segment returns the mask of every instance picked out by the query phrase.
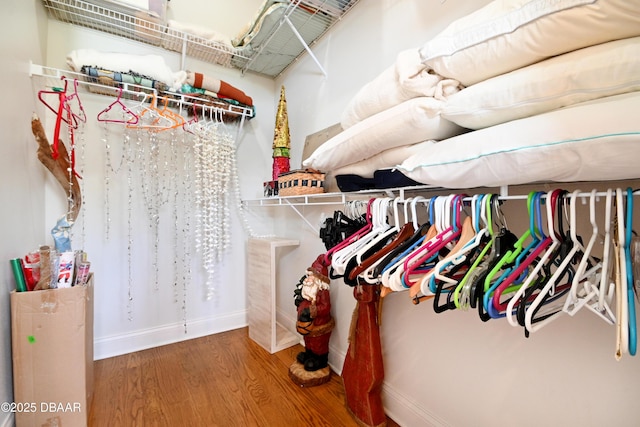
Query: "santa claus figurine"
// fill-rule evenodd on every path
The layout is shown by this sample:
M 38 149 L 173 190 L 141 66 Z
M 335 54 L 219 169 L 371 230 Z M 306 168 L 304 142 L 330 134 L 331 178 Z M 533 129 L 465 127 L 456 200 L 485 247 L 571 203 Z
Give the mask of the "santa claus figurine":
M 334 321 L 330 313 L 331 308 L 329 287 L 330 283 L 327 268 L 324 264 L 324 256 L 320 255 L 301 279 L 294 293 L 297 315 L 296 330 L 304 337 L 305 351 L 299 353 L 294 363 L 289 370 L 290 376 L 297 384 L 305 386 L 322 384 L 330 379 L 331 371 L 328 365 L 329 341 L 332 330 L 334 326 Z

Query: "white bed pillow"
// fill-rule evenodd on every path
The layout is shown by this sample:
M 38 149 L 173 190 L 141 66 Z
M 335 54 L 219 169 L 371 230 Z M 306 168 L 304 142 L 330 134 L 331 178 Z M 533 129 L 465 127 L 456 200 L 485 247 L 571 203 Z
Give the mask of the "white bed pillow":
M 581 103 L 577 105 L 471 132 L 438 142 L 428 141 L 421 143 L 421 152 L 408 158 L 397 167 L 408 177 L 421 183 L 451 188 L 489 187 L 547 181 L 567 182 L 630 179 L 640 178 L 640 122 L 637 115 L 640 110 L 640 92 L 633 92 Z
M 422 61 L 442 76 L 455 79 L 467 86 L 562 53 L 618 39 L 640 36 L 640 2 L 635 0 L 495 0 L 482 8 L 453 22 L 438 35 L 426 43 L 420 50 Z
M 341 167 L 330 172 L 333 176 L 344 175 L 357 175 L 364 178 L 373 178 L 376 170 L 393 168 L 400 163 L 409 157 L 418 153 L 421 149 L 421 142 L 412 144 L 400 146 L 386 150 L 364 160 Z
M 345 130 L 331 138 L 315 150 L 308 158 L 303 161 L 303 166 L 326 172 L 369 158 L 385 150 L 399 146 L 431 139 L 437 140 L 451 137 L 464 131 L 464 129 L 440 117 L 442 102 L 430 97 L 422 97 L 412 99 L 368 118 Z
M 422 64 L 418 48 L 401 51 L 397 56 L 393 65 L 386 69 L 374 79 L 363 86 L 350 101 L 343 113 L 341 119 L 342 128 L 346 129 L 365 119 L 413 98 L 429 96 L 442 100 L 461 89 L 458 81 L 450 79 L 444 79 Z
M 640 90 L 640 36 L 605 43 L 584 48 L 551 58 L 478 83 L 450 96 L 443 105 L 442 117 L 469 129 L 478 129 L 538 114 L 585 101 L 632 91 Z

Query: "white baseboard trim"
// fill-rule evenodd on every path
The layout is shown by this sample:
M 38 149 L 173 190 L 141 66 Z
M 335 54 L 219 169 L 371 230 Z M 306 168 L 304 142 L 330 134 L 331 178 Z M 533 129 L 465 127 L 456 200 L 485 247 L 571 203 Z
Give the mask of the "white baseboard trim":
M 448 425 L 446 422 L 418 405 L 414 399 L 399 392 L 398 390 L 386 383 L 383 383 L 382 390 L 382 396 L 385 412 L 389 417 L 401 426 L 412 426 L 447 427 Z
M 180 322 L 131 332 L 124 334 L 102 337 L 94 339 L 94 360 L 98 360 L 156 347 L 182 341 L 240 328 L 247 326 L 247 312 L 245 310 L 223 316 L 214 316 L 189 320 L 185 331 L 184 323 Z
M 394 421 L 402 426 L 416 426 L 445 427 L 449 425 L 445 421 L 430 413 L 416 403 L 415 400 L 401 393 L 396 388 L 383 381 L 382 392 L 382 397 L 385 413 Z M 330 361 L 329 365 L 336 374 L 341 375 L 342 365 L 347 352 L 341 352 L 336 349 L 331 347 L 329 357 Z
M 15 427 L 15 418 L 13 413 L 3 413 L 1 417 L 0 418 L 0 427 Z

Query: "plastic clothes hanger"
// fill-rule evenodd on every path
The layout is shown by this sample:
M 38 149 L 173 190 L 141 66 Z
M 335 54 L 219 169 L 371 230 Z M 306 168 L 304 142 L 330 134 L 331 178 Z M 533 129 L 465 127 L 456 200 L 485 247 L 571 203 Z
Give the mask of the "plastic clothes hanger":
M 417 275 L 426 270 L 417 270 L 422 267 L 418 261 L 424 253 L 429 253 L 429 249 L 433 246 L 444 233 L 451 231 L 450 220 L 451 209 L 448 209 L 453 195 L 443 197 L 437 197 L 433 199 L 429 206 L 431 227 L 422 242 L 403 258 L 402 262 L 402 266 L 397 269 L 393 276 L 396 282 L 401 283 L 403 288 L 409 288 L 410 282 L 403 277 L 410 266 Z
M 471 287 L 466 283 L 472 283 L 469 279 L 473 277 L 478 266 L 483 262 L 490 252 L 494 242 L 494 236 L 492 214 L 492 205 L 495 205 L 496 212 L 496 216 L 501 219 L 500 224 L 506 224 L 499 206 L 500 204 L 498 197 L 492 194 L 484 194 L 475 209 L 480 212 L 476 216 L 475 229 L 479 230 L 471 245 L 470 252 L 464 256 L 468 259 L 464 261 L 469 265 L 462 278 L 448 279 L 437 274 L 436 277 L 445 281 L 449 280 L 456 286 L 449 294 L 447 298 L 447 304 L 450 309 L 468 308 L 470 304 L 470 297 Z M 484 225 L 481 230 L 478 215 Z
M 493 226 L 492 212 L 495 210 L 496 216 L 499 220 L 500 230 L 506 227 L 506 222 L 500 209 L 498 195 L 491 194 L 484 196 L 485 207 L 483 219 L 486 225 L 489 239 L 484 245 L 471 264 L 471 265 L 464 277 L 460 281 L 453 293 L 453 302 L 457 309 L 467 310 L 471 304 L 471 292 L 473 280 L 479 273 L 481 267 L 491 255 L 491 251 L 497 235 L 494 233 Z
M 381 225 L 385 230 L 372 238 L 364 247 L 355 253 L 355 258 L 358 265 L 362 264 L 362 262 L 369 258 L 366 254 L 373 247 L 382 241 L 387 241 L 401 230 L 398 210 L 398 205 L 400 200 L 399 198 L 395 198 L 392 203 L 391 199 L 382 199 L 386 201 L 380 204 L 379 218 Z M 394 226 L 390 225 L 387 219 L 387 210 L 389 207 L 389 203 L 393 205 Z
M 409 199 L 405 202 L 405 224 L 411 223 L 411 227 L 414 230 L 413 235 L 395 247 L 384 256 L 373 268 L 368 274 L 370 277 L 380 277 L 383 271 L 392 263 L 396 261 L 397 257 L 416 241 L 420 236 L 418 233 L 419 229 L 424 227 L 427 223 L 420 225 L 418 221 L 415 204 L 419 201 L 423 201 L 428 202 L 428 199 L 417 195 L 417 197 Z M 411 221 L 409 221 L 410 216 L 408 210 L 410 206 L 412 211 L 411 217 Z
M 461 268 L 468 266 L 464 264 L 466 257 L 464 256 L 471 248 L 465 250 L 466 246 L 470 243 L 476 234 L 476 230 L 474 229 L 475 203 L 479 197 L 472 198 L 472 216 L 466 216 L 461 223 L 460 218 L 462 212 L 464 195 L 459 196 L 460 207 L 453 212 L 454 216 L 454 222 L 459 229 L 457 240 L 446 256 L 439 260 L 432 269 L 423 276 L 419 281 L 419 285 L 415 286 L 415 289 L 424 296 L 430 296 L 435 295 L 438 289 L 435 278 L 436 273 L 441 273 L 443 269 L 447 268 L 451 274 L 458 273 Z M 418 304 L 422 298 L 412 290 L 410 293 L 413 297 L 414 304 Z M 463 274 L 460 273 L 460 279 Z M 443 287 L 441 285 L 440 293 Z
M 479 316 L 482 321 L 486 321 L 490 319 L 484 310 L 483 299 L 485 284 L 485 280 L 487 276 L 496 266 L 509 250 L 512 250 L 518 241 L 518 239 L 506 226 L 506 220 L 499 232 L 495 237 L 489 258 L 475 270 L 475 276 L 472 276 L 470 286 L 470 307 L 477 308 Z
M 541 254 L 551 245 L 553 238 L 549 235 L 544 234 L 540 209 L 542 193 L 538 192 L 533 195 L 530 212 L 530 232 L 533 238 L 530 246 L 518 255 L 512 267 L 506 269 L 499 279 L 494 282 L 484 296 L 484 307 L 488 314 L 493 318 L 505 317 L 508 301 L 503 301 L 502 294 L 509 294 L 517 291 L 525 280 L 528 274 L 525 270 L 536 264 Z M 547 222 L 549 233 L 555 234 L 553 222 L 553 213 L 556 209 L 557 199 L 561 190 L 553 190 L 549 195 L 547 202 Z
M 68 82 L 66 79 L 63 79 L 64 83 L 64 88 L 59 88 L 55 87 L 51 90 L 42 90 L 38 91 L 38 97 L 41 102 L 62 121 L 66 123 L 71 126 L 77 127 L 79 125 L 74 121 L 68 122 L 66 117 L 62 114 L 62 110 L 70 107 L 66 103 L 67 92 Z M 44 95 L 48 95 L 52 94 L 56 96 L 58 102 L 55 108 L 44 98 Z
M 435 207 L 440 205 L 444 198 L 435 196 L 430 199 L 428 205 L 429 218 L 427 230 L 422 237 L 418 238 L 412 245 L 396 257 L 396 261 L 392 264 L 384 269 L 381 276 L 381 281 L 384 286 L 389 288 L 393 291 L 402 291 L 409 288 L 402 282 L 402 275 L 404 271 L 404 263 L 405 259 L 437 235 L 439 230 L 437 224 L 440 220 L 436 221 L 436 211 L 440 209 Z
M 568 314 L 572 316 L 576 314 L 581 308 L 598 296 L 598 287 L 594 284 L 599 281 L 599 277 L 598 273 L 602 266 L 601 261 L 592 257 L 591 253 L 598 235 L 598 226 L 595 212 L 596 190 L 592 189 L 589 199 L 589 207 L 590 223 L 592 227 L 592 234 L 576 269 L 576 273 L 573 279 L 570 290 L 564 305 L 563 310 Z
M 351 235 L 351 236 L 327 251 L 324 255 L 324 260 L 326 265 L 332 264 L 332 258 L 334 253 L 338 251 L 359 239 L 361 237 L 369 232 L 373 226 L 372 221 L 371 214 L 371 209 L 373 204 L 376 199 L 373 198 L 368 201 L 367 206 L 365 218 L 367 223 L 362 228 Z
M 513 296 L 508 301 L 504 313 L 509 323 L 513 326 L 521 326 L 519 320 L 515 317 L 516 313 L 516 309 L 520 309 L 520 305 L 524 305 L 531 299 L 531 295 L 527 295 L 530 287 L 535 285 L 537 282 L 542 280 L 540 277 L 543 269 L 547 266 L 549 261 L 557 255 L 557 251 L 561 244 L 560 235 L 555 231 L 554 212 L 556 208 L 553 203 L 546 203 L 548 233 L 547 235 L 551 238 L 551 242 L 531 271 L 524 280 Z M 547 196 L 550 200 L 553 192 L 549 192 Z
M 389 227 L 384 231 L 375 236 L 359 250 L 355 254 L 353 258 L 348 262 L 345 271 L 345 282 L 348 280 L 355 284 L 358 275 L 366 282 L 370 284 L 377 284 L 377 278 L 369 279 L 369 281 L 361 274 L 368 268 L 380 261 L 384 255 L 392 248 L 390 247 L 397 237 L 402 229 L 399 218 L 398 207 L 401 198 L 395 198 L 393 201 L 394 225 L 390 227 L 387 221 L 384 223 Z M 404 236 L 412 235 L 413 229 L 404 227 Z M 407 227 L 412 227 L 410 223 Z M 406 220 L 405 216 L 405 225 L 407 225 Z M 382 216 L 387 217 L 383 213 Z
M 472 244 L 478 233 L 475 220 L 476 212 L 475 206 L 477 203 L 478 195 L 472 197 L 471 203 L 472 209 L 472 215 L 464 218 L 462 222 L 460 234 L 457 241 L 446 256 L 442 258 L 430 272 L 421 279 L 420 286 L 423 293 L 427 292 L 427 288 L 432 293 L 436 292 L 437 280 L 443 280 L 451 284 L 457 283 L 457 280 L 448 279 L 444 276 L 443 271 L 451 269 L 461 265 L 466 259 L 466 254 L 473 248 Z
M 539 330 L 566 312 L 561 309 L 554 308 L 551 313 L 545 314 L 543 318 L 539 320 L 534 324 L 534 316 L 543 303 L 549 296 L 553 297 L 558 291 L 559 282 L 568 272 L 572 280 L 574 271 L 572 267 L 576 255 L 584 253 L 585 249 L 582 244 L 576 233 L 577 226 L 576 217 L 577 196 L 580 190 L 577 190 L 572 193 L 569 204 L 570 210 L 570 232 L 571 238 L 566 240 L 571 242 L 572 247 L 564 257 L 561 263 L 541 290 L 526 311 L 525 316 L 525 328 L 531 333 Z
M 393 239 L 388 242 L 383 248 L 364 260 L 360 261 L 358 265 L 350 272 L 350 279 L 355 280 L 355 276 L 360 276 L 366 282 L 370 284 L 379 284 L 379 276 L 374 274 L 375 266 L 383 260 L 385 256 L 402 243 L 411 237 L 415 232 L 413 222 L 409 221 L 407 213 L 405 211 L 405 220 L 404 225 L 400 226 L 397 215 L 397 203 L 401 200 L 397 197 L 394 201 L 394 209 L 396 217 L 395 232 L 392 228 Z
M 456 246 L 463 240 L 462 249 L 457 249 L 452 255 L 453 248 L 448 255 L 438 261 L 434 267 L 425 275 L 420 280 L 418 285 L 413 286 L 419 290 L 419 294 L 413 296 L 413 303 L 417 304 L 421 302 L 420 293 L 424 296 L 432 295 L 435 297 L 434 302 L 434 307 L 438 313 L 448 308 L 448 303 L 443 306 L 440 305 L 439 298 L 443 292 L 448 294 L 454 289 L 458 281 L 463 277 L 467 270 L 470 263 L 467 260 L 466 254 L 472 250 L 474 238 L 476 235 L 473 229 L 472 220 L 467 216 L 463 221 L 461 228 L 460 238 Z M 454 283 L 449 283 L 445 281 L 436 280 L 436 273 L 441 273 L 446 269 L 446 273 Z
M 68 94 L 68 79 L 62 75 L 61 80 L 65 83 L 62 88 L 55 87 L 51 90 L 40 90 L 38 93 L 39 100 L 63 122 L 74 128 L 78 128 L 80 122 L 86 123 L 86 114 L 77 89 L 78 87 L 78 81 L 73 78 L 73 92 Z M 52 94 L 56 96 L 58 102 L 55 108 L 44 98 L 44 95 L 48 95 Z M 71 114 L 71 120 L 62 114 L 63 109 L 68 110 Z M 73 110 L 71 103 L 75 101 L 77 113 Z
M 488 320 L 491 317 L 499 317 L 496 315 L 492 316 L 489 312 L 490 308 L 490 301 L 494 291 L 521 262 L 521 255 L 525 255 L 529 253 L 533 247 L 537 246 L 542 241 L 538 234 L 540 220 L 541 192 L 532 192 L 528 194 L 527 203 L 527 208 L 529 216 L 529 227 L 514 244 L 513 248 L 508 250 L 498 261 L 484 279 L 484 285 L 482 307 L 478 306 L 481 318 Z M 525 241 L 532 239 L 528 246 L 524 247 Z M 510 285 L 516 280 L 510 277 L 511 281 L 507 284 Z M 501 275 L 495 281 L 494 278 L 500 273 Z M 489 317 L 482 312 L 482 310 L 486 311 L 489 315 Z
M 626 212 L 624 224 L 625 226 L 625 239 L 624 248 L 626 275 L 626 279 L 628 306 L 629 342 L 629 354 L 635 357 L 637 350 L 637 326 L 636 313 L 633 269 L 631 253 L 631 243 L 633 239 L 633 227 L 632 223 L 633 213 L 633 191 L 629 186 L 626 190 Z
M 616 255 L 615 259 L 616 263 L 616 292 L 618 296 L 617 313 L 617 318 L 620 324 L 617 330 L 617 342 L 618 350 L 616 357 L 619 359 L 621 355 L 627 353 L 631 354 L 630 340 L 631 326 L 629 312 L 629 290 L 627 282 L 627 269 L 626 232 L 626 213 L 622 189 L 616 188 L 616 217 L 615 226 L 617 233 L 617 239 L 614 244 Z M 635 334 L 635 324 L 632 332 Z M 635 355 L 635 346 L 632 351 Z
M 524 329 L 526 338 L 530 336 L 530 332 L 527 327 L 525 318 L 529 315 L 531 320 L 531 324 L 544 321 L 548 317 L 552 316 L 562 309 L 557 309 L 557 304 L 551 304 L 566 296 L 571 287 L 571 282 L 575 274 L 575 257 L 568 257 L 573 247 L 573 240 L 569 234 L 564 232 L 562 212 L 566 212 L 567 199 L 564 191 L 560 197 L 560 202 L 565 209 L 558 209 L 556 224 L 559 229 L 558 237 L 561 241 L 555 253 L 550 257 L 542 268 L 539 279 L 534 282 L 532 286 L 525 291 L 523 298 L 527 303 L 533 296 L 534 300 L 539 297 L 540 304 L 533 307 L 527 304 L 520 304 L 515 312 L 518 322 Z M 546 292 L 542 292 L 543 288 L 547 287 L 550 281 L 556 283 Z M 559 283 L 565 280 L 565 276 L 569 276 L 566 282 Z M 544 306 L 546 310 L 540 310 Z
M 117 99 L 106 107 L 106 108 L 99 112 L 96 119 L 101 122 L 112 123 L 123 123 L 131 125 L 137 124 L 139 119 L 137 115 L 124 104 L 121 100 L 122 92 L 122 88 L 118 88 L 118 92 Z M 120 119 L 110 118 L 109 113 L 120 114 Z M 119 111 L 115 110 L 119 109 Z
M 381 285 L 381 298 L 396 290 L 404 290 L 404 288 L 394 289 L 390 288 L 390 275 L 396 271 L 396 269 L 401 267 L 405 256 L 415 249 L 427 236 L 432 229 L 432 225 L 430 219 L 422 224 L 418 224 L 418 215 L 416 211 L 416 203 L 421 202 L 426 203 L 427 208 L 431 208 L 433 199 L 425 199 L 424 197 L 418 196 L 411 201 L 412 220 L 413 226 L 416 230 L 414 234 L 391 251 L 374 269 L 373 275 L 378 278 Z M 432 208 L 427 210 L 431 212 Z
M 185 121 L 182 125 L 182 129 L 187 132 L 193 134 L 195 134 L 193 128 L 198 122 L 199 121 L 198 114 L 196 110 L 194 104 L 194 113 L 191 119 Z
M 405 283 L 411 288 L 410 295 L 413 299 L 421 290 L 419 286 L 412 287 L 421 279 L 412 280 L 412 276 L 417 272 L 420 277 L 427 272 L 420 271 L 420 266 L 424 263 L 436 259 L 442 249 L 453 244 L 460 236 L 462 229 L 462 195 L 454 195 L 447 198 L 447 202 L 444 207 L 444 216 L 443 231 L 433 238 L 429 243 L 405 260 L 405 271 L 402 277 Z
M 168 97 L 162 97 L 163 108 L 159 110 L 159 114 L 175 123 L 171 126 L 160 130 L 163 131 L 173 129 L 184 126 L 185 120 L 182 115 L 178 114 L 171 110 L 168 106 Z
M 66 102 L 68 111 L 72 114 L 73 121 L 75 124 L 74 128 L 78 127 L 80 123 L 86 123 L 87 119 L 87 116 L 80 98 L 78 91 L 78 80 L 73 78 L 73 93 L 66 95 Z M 77 108 L 73 108 L 71 104 L 75 102 Z M 66 76 L 62 76 L 62 79 L 67 80 Z
M 38 98 L 44 105 L 56 115 L 56 122 L 55 124 L 53 140 L 51 144 L 52 156 L 53 160 L 59 158 L 59 151 L 58 146 L 60 139 L 61 125 L 63 121 L 68 125 L 70 129 L 75 129 L 79 127 L 79 123 L 76 119 L 77 116 L 73 114 L 67 98 L 68 80 L 62 75 L 62 79 L 64 82 L 64 86 L 61 90 L 60 88 L 55 88 L 51 91 L 42 90 L 38 92 Z M 55 94 L 58 100 L 58 106 L 55 108 L 46 101 L 43 96 L 47 94 Z
M 473 195 L 471 201 L 472 209 L 472 213 L 471 217 L 464 218 L 466 222 L 468 219 L 471 223 L 471 231 L 466 232 L 472 235 L 463 237 L 465 230 L 465 224 L 463 221 L 463 231 L 459 243 L 463 242 L 462 246 L 458 244 L 451 250 L 450 254 L 437 264 L 431 280 L 436 282 L 436 287 L 439 281 L 451 285 L 457 285 L 461 279 L 455 279 L 450 277 L 446 274 L 452 265 L 457 265 L 461 263 L 470 261 L 474 249 L 478 248 L 483 237 L 488 235 L 488 230 L 486 226 L 486 222 L 485 205 L 484 200 L 487 195 Z M 480 220 L 482 216 L 485 226 L 481 229 Z M 430 290 L 433 283 L 429 282 Z
M 450 254 L 438 263 L 433 270 L 433 274 L 429 274 L 429 290 L 434 293 L 434 310 L 437 314 L 450 309 L 455 309 L 456 307 L 452 299 L 453 293 L 459 282 L 466 272 L 465 265 L 468 268 L 471 263 L 471 258 L 472 252 L 478 249 L 483 238 L 489 234 L 485 229 L 479 229 L 478 216 L 479 218 L 481 208 L 477 208 L 482 204 L 482 197 L 477 195 L 472 197 L 472 217 L 466 217 L 463 223 L 461 236 L 456 246 L 451 250 Z M 440 304 L 440 297 L 444 291 L 448 294 L 447 301 L 445 304 Z M 426 283 L 426 278 L 421 281 L 421 289 Z M 414 304 L 420 302 L 414 299 Z M 447 275 L 442 274 L 446 270 Z M 452 275 L 460 275 L 457 277 Z
M 345 274 L 347 265 L 351 259 L 357 255 L 358 251 L 362 249 L 376 237 L 380 234 L 386 232 L 391 226 L 386 220 L 386 214 L 388 209 L 390 198 L 378 198 L 374 200 L 371 211 L 372 213 L 372 227 L 370 231 L 348 245 L 334 252 L 331 263 L 335 271 L 339 274 Z
M 147 98 L 147 94 L 145 94 L 143 99 L 137 107 L 141 110 L 137 114 L 139 121 L 134 125 L 127 124 L 127 127 L 131 128 L 135 128 L 153 131 L 157 131 L 169 129 L 175 124 L 170 118 L 163 116 L 157 106 L 157 96 L 155 92 L 151 92 L 151 101 L 149 105 L 144 105 Z
M 611 307 L 615 291 L 615 282 L 611 281 L 611 254 L 612 250 L 611 245 L 611 219 L 612 199 L 613 193 L 611 189 L 608 189 L 605 198 L 605 214 L 604 227 L 603 250 L 603 256 L 601 262 L 601 267 L 600 278 L 597 297 L 594 302 L 584 305 L 592 311 L 606 322 L 613 325 L 618 321 Z

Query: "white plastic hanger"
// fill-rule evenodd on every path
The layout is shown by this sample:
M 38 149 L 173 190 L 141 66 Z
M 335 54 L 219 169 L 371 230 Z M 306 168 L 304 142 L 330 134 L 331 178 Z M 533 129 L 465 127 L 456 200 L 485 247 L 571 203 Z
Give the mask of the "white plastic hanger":
M 612 324 L 616 323 L 616 318 L 611 307 L 613 301 L 615 289 L 615 282 L 611 281 L 611 263 L 610 261 L 612 253 L 611 242 L 611 226 L 612 190 L 608 188 L 605 200 L 605 220 L 604 227 L 605 231 L 604 238 L 603 256 L 601 265 L 600 278 L 598 289 L 598 295 L 596 301 L 586 305 L 586 307 L 595 313 L 607 323 Z
M 404 272 L 404 264 L 406 259 L 413 254 L 430 241 L 432 237 L 438 234 L 441 220 L 440 215 L 442 213 L 440 207 L 445 201 L 446 197 L 434 197 L 429 200 L 428 208 L 430 213 L 430 221 L 431 225 L 428 232 L 416 246 L 403 257 L 397 260 L 392 267 L 386 270 L 383 274 L 381 280 L 384 285 L 395 291 L 403 291 L 409 289 L 402 283 L 402 275 Z M 418 217 L 414 213 L 414 220 Z
M 471 250 L 479 245 L 482 236 L 475 227 L 476 222 L 475 219 L 476 213 L 475 206 L 478 200 L 479 195 L 474 195 L 471 200 L 472 208 L 472 215 L 464 219 L 462 223 L 462 232 L 459 239 L 448 255 L 439 261 L 430 272 L 425 275 L 419 282 L 420 292 L 424 295 L 428 295 L 435 292 L 432 285 L 432 278 L 441 280 L 454 286 L 458 281 L 445 276 L 443 272 L 465 261 L 467 255 Z
M 573 262 L 574 256 L 580 251 L 584 252 L 585 249 L 576 234 L 577 223 L 576 216 L 577 195 L 579 194 L 580 190 L 575 190 L 572 194 L 570 200 L 570 233 L 573 244 L 572 248 L 552 275 L 526 311 L 525 316 L 525 327 L 530 332 L 536 332 L 566 312 L 562 310 L 558 310 L 544 319 L 533 324 L 533 314 L 537 312 L 537 309 L 543 301 L 546 296 L 555 292 L 555 288 L 559 279 L 564 273 L 569 264 Z M 556 310 L 557 306 L 552 309 Z
M 512 298 L 508 301 L 506 312 L 506 318 L 509 324 L 515 327 L 521 326 L 514 315 L 515 309 L 515 304 L 522 299 L 526 291 L 534 280 L 537 278 L 540 271 L 550 258 L 560 244 L 560 241 L 555 229 L 554 216 L 552 205 L 549 201 L 553 191 L 547 192 L 547 200 L 546 207 L 548 234 L 552 239 L 552 241 L 550 245 L 543 254 L 538 262 L 527 276 Z M 526 302 L 522 300 L 521 304 L 526 304 Z
M 600 277 L 598 273 L 603 265 L 599 261 L 587 271 L 588 263 L 593 260 L 591 253 L 598 235 L 598 227 L 595 210 L 596 194 L 596 190 L 592 189 L 589 201 L 590 222 L 592 227 L 592 234 L 577 267 L 570 291 L 563 307 L 563 311 L 572 316 L 576 314 L 582 307 L 591 302 L 598 296 L 598 287 L 595 283 L 599 282 Z
M 334 270 L 338 274 L 344 274 L 346 269 L 346 265 L 353 256 L 379 234 L 387 230 L 391 227 L 386 220 L 386 214 L 391 198 L 378 198 L 374 200 L 371 211 L 372 213 L 372 222 L 373 226 L 371 231 L 357 240 L 341 249 L 333 253 L 331 264 Z
M 407 290 L 400 283 L 398 286 L 394 276 L 392 276 L 398 268 L 402 268 L 404 261 L 404 257 L 400 257 L 389 266 L 384 269 L 381 275 L 380 280 L 383 286 L 393 291 L 400 291 Z M 418 221 L 419 216 L 417 212 L 417 204 L 420 202 L 425 203 L 428 210 L 433 209 L 434 198 L 429 199 L 419 196 L 412 200 L 411 205 L 412 219 L 415 231 L 421 227 Z M 420 240 L 416 245 L 416 247 L 420 245 Z M 436 227 L 433 224 L 432 227 Z
M 359 275 L 364 281 L 370 284 L 378 284 L 380 281 L 380 277 L 374 275 L 373 273 L 378 265 L 385 257 L 381 257 L 373 263 Z M 394 221 L 394 227 L 389 230 L 389 235 L 399 232 L 401 229 L 401 225 L 399 220 L 398 205 L 401 199 L 397 197 L 393 201 Z M 404 220 L 403 225 L 409 223 L 409 218 L 408 207 L 411 201 L 410 197 L 404 201 Z M 413 226 L 413 230 L 415 230 L 415 226 Z

